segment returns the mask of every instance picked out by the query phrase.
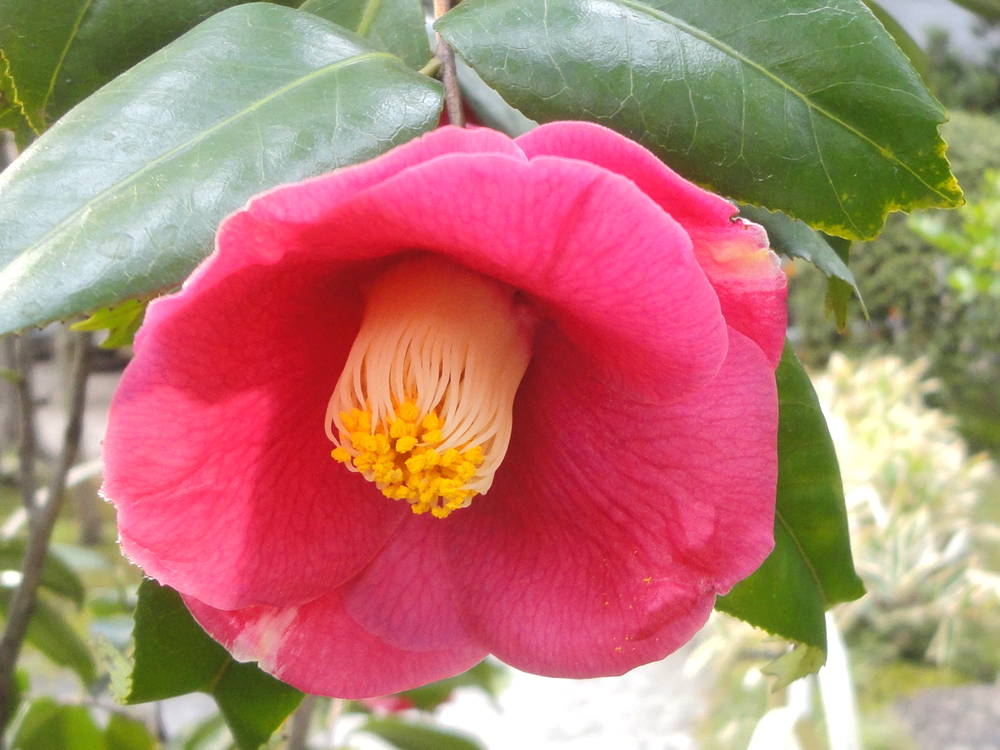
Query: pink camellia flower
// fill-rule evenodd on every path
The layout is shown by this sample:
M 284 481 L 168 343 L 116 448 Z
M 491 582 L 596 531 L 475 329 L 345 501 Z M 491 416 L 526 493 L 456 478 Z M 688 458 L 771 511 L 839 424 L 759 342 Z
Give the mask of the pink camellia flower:
M 565 122 L 543 126 L 515 140 L 489 130 L 440 129 L 370 162 L 263 194 L 221 224 L 214 253 L 177 293 L 152 303 L 111 409 L 105 449 L 107 496 L 116 504 L 122 548 L 150 576 L 179 590 L 196 619 L 239 660 L 258 660 L 262 668 L 307 692 L 355 699 L 392 693 L 463 671 L 491 653 L 514 667 L 546 675 L 578 677 L 619 674 L 676 650 L 706 621 L 717 595 L 753 571 L 771 550 L 776 474 L 777 401 L 774 374 L 784 336 L 785 281 L 762 228 L 735 218 L 732 205 L 682 179 L 637 144 L 596 125 Z

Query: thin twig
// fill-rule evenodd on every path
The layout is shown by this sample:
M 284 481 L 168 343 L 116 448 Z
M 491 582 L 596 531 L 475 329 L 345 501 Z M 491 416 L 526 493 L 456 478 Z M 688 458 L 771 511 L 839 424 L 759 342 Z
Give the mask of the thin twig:
M 439 33 L 435 33 L 436 47 L 436 55 L 442 66 L 441 73 L 445 91 L 446 106 L 450 124 L 460 127 L 465 127 L 465 120 L 457 76 L 455 52 Z M 441 18 L 450 8 L 451 0 L 433 0 L 435 20 Z
M 430 77 L 436 77 L 441 69 L 441 61 L 435 56 L 425 65 L 418 71 L 421 74 Z
M 305 750 L 310 727 L 312 714 L 316 704 L 317 698 L 313 695 L 306 695 L 292 716 L 290 724 L 290 731 L 285 750 Z
M 47 554 L 52 531 L 62 503 L 68 473 L 75 460 L 81 438 L 86 397 L 86 388 L 89 365 L 90 333 L 81 333 L 74 336 L 75 348 L 71 365 L 69 409 L 62 450 L 57 462 L 49 490 L 48 502 L 34 508 L 30 515 L 28 540 L 21 568 L 22 579 L 10 602 L 6 627 L 0 640 L 0 728 L 5 727 L 10 717 L 13 677 L 18 657 L 36 601 L 42 570 Z
M 13 359 L 17 375 L 15 386 L 17 395 L 19 428 L 19 448 L 18 452 L 19 474 L 18 482 L 23 505 L 30 514 L 35 508 L 37 438 L 35 424 L 35 410 L 33 388 L 33 359 L 31 342 L 26 335 L 11 337 L 13 348 Z

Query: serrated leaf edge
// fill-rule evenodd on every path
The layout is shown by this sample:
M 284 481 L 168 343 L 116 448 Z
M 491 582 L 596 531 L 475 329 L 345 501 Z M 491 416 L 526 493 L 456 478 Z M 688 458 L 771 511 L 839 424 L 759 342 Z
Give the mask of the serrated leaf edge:
M 879 144 L 829 111 L 813 102 L 805 95 L 755 61 L 720 40 L 669 14 L 633 0 L 616 0 L 621 4 L 660 19 L 680 30 L 711 45 L 780 85 L 806 105 L 811 112 L 819 113 L 861 140 L 868 143 L 887 159 L 894 162 L 907 171 L 930 191 L 938 195 L 950 205 L 953 198 L 942 192 L 936 187 L 929 184 L 907 164 L 899 159 L 891 150 Z M 940 124 L 947 120 L 942 108 Z M 957 181 L 953 178 L 946 183 L 953 184 L 957 187 Z M 945 152 L 939 150 L 939 155 L 943 157 Z M 822 164 L 822 154 L 817 150 Z

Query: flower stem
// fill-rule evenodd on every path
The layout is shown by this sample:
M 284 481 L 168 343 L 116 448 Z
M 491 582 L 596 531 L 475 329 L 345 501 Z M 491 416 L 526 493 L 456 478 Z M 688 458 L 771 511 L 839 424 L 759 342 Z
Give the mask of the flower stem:
M 435 33 L 437 58 L 441 61 L 442 69 L 442 79 L 445 89 L 445 98 L 449 121 L 453 125 L 460 127 L 465 127 L 465 121 L 457 75 L 455 55 L 454 51 L 439 33 Z M 441 18 L 450 8 L 451 0 L 434 0 L 433 4 L 435 20 Z
M 307 740 L 311 723 L 311 719 L 317 700 L 315 695 L 306 695 L 292 716 L 290 723 L 290 731 L 285 750 L 307 750 Z
M 25 503 L 29 510 L 29 534 L 21 568 L 22 579 L 10 602 L 7 624 L 0 639 L 0 728 L 6 725 L 10 717 L 16 663 L 35 605 L 43 567 L 48 551 L 52 531 L 62 503 L 68 473 L 75 460 L 82 433 L 89 360 L 90 333 L 74 335 L 75 346 L 71 367 L 69 410 L 62 448 L 49 488 L 48 499 L 44 504 L 36 504 L 32 490 L 30 503 L 25 497 Z M 31 363 L 26 340 L 19 339 L 19 367 L 22 385 Z M 26 416 L 34 414 L 28 402 L 32 397 L 30 388 L 19 387 L 22 425 Z M 27 458 L 30 465 L 31 484 L 33 489 L 34 446 L 32 442 L 30 455 L 22 450 L 22 459 Z M 22 482 L 26 475 L 22 466 Z M 22 441 L 27 437 L 22 430 Z

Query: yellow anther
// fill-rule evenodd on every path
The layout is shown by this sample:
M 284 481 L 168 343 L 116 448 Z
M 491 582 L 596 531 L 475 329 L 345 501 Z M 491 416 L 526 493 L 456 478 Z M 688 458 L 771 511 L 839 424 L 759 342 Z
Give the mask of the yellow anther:
M 415 423 L 419 417 L 419 411 L 415 403 L 408 401 L 399 406 L 397 410 L 397 417 L 406 422 Z
M 395 450 L 399 453 L 408 453 L 416 447 L 418 440 L 414 437 L 408 436 L 398 438 L 395 444 Z
M 351 442 L 354 448 L 361 451 L 375 451 L 377 446 L 377 442 L 374 435 L 359 431 L 351 434 Z
M 355 408 L 349 412 L 343 411 L 340 414 L 345 430 L 351 433 L 359 431 L 364 432 L 370 431 L 371 427 L 371 416 L 368 412 Z
M 444 426 L 444 422 L 433 411 L 424 416 L 421 422 L 421 426 L 428 431 L 432 431 L 437 430 Z
M 413 436 L 415 433 L 415 425 L 411 422 L 407 422 L 398 418 L 393 420 L 389 428 L 389 436 L 393 438 L 400 438 L 408 436 Z
M 455 473 L 458 479 L 464 483 L 469 481 L 475 474 L 477 469 L 476 465 L 469 461 L 465 461 L 455 468 Z
M 414 513 L 428 513 L 443 518 L 489 488 L 510 442 L 513 398 L 530 359 L 533 324 L 509 287 L 442 259 L 429 257 L 402 261 L 382 272 L 365 291 L 365 308 L 358 334 L 344 364 L 326 411 L 326 435 L 336 445 L 331 457 L 374 482 L 387 498 L 408 501 Z
M 395 414 L 373 425 L 372 414 L 356 408 L 341 413 L 344 430 L 340 432 L 340 445 L 331 452 L 333 458 L 364 474 L 378 486 L 387 498 L 409 502 L 414 513 L 421 514 L 430 512 L 436 517 L 445 518 L 453 511 L 468 504 L 468 499 L 478 493 L 465 486 L 477 476 L 477 467 L 483 462 L 483 451 L 479 446 L 465 447 L 450 447 L 441 452 L 429 445 L 439 445 L 443 438 L 444 423 L 433 410 L 421 416 L 412 401 L 400 405 Z M 370 430 L 361 429 L 366 424 Z

